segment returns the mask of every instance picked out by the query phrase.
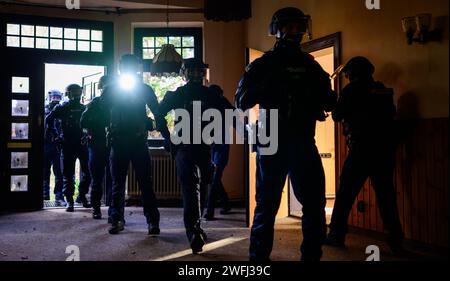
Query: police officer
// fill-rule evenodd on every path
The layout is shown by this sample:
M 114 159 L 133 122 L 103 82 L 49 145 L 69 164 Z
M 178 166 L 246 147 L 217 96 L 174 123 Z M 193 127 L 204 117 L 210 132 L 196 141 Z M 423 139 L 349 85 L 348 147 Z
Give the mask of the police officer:
M 343 90 L 336 108 L 333 112 L 333 119 L 337 122 L 343 122 L 349 150 L 348 156 L 344 164 L 340 179 L 340 184 L 333 211 L 330 227 L 330 232 L 326 241 L 329 245 L 344 247 L 347 230 L 347 221 L 353 204 L 365 181 L 370 178 L 375 191 L 378 205 L 385 228 L 389 231 L 388 243 L 394 253 L 401 252 L 403 235 L 398 213 L 395 189 L 393 183 L 394 162 L 395 154 L 394 125 L 394 119 L 396 111 L 393 99 L 393 93 L 391 89 L 387 89 L 382 83 L 374 80 L 373 75 L 375 69 L 372 63 L 365 57 L 354 57 L 348 61 L 342 71 L 350 82 Z
M 102 96 L 106 96 L 103 102 L 110 112 L 110 123 L 109 134 L 111 146 L 110 165 L 113 185 L 112 190 L 112 202 L 110 207 L 111 211 L 112 225 L 109 230 L 109 234 L 117 234 L 124 230 L 125 185 L 129 163 L 133 164 L 138 184 L 142 192 L 142 196 L 144 212 L 148 225 L 148 235 L 159 235 L 160 231 L 159 225 L 160 215 L 157 206 L 157 200 L 153 190 L 151 174 L 151 162 L 147 143 L 148 131 L 153 130 L 153 124 L 147 115 L 146 104 L 155 116 L 159 106 L 155 93 L 151 87 L 143 83 L 142 78 L 138 76 L 139 66 L 139 59 L 133 55 L 125 55 L 120 59 L 118 84 L 107 88 Z
M 98 220 L 102 218 L 101 209 L 101 201 L 103 190 L 102 188 L 105 175 L 105 170 L 108 166 L 109 149 L 107 145 L 106 134 L 106 129 L 109 125 L 110 118 L 109 113 L 102 102 L 102 96 L 93 99 L 87 106 L 81 117 L 81 127 L 87 130 L 88 139 L 89 161 L 89 168 L 92 179 L 91 194 L 91 202 L 93 209 L 93 218 Z M 101 76 L 98 86 L 98 89 L 103 92 L 113 83 L 113 76 Z
M 189 113 L 190 120 L 193 120 L 191 126 L 204 126 L 196 122 L 202 116 L 194 116 L 194 111 L 193 106 L 195 102 L 201 103 L 201 111 L 213 108 L 218 109 L 222 107 L 220 98 L 215 91 L 210 91 L 208 87 L 203 86 L 204 79 L 208 65 L 197 59 L 187 59 L 183 65 L 181 71 L 187 81 L 186 85 L 179 88 L 174 92 L 167 92 L 163 100 L 160 104 L 160 119 L 164 125 L 158 124 L 161 132 L 167 143 L 166 147 L 176 158 L 177 173 L 181 184 L 184 204 L 184 223 L 187 237 L 193 253 L 196 254 L 202 251 L 207 237 L 201 227 L 201 217 L 204 206 L 206 194 L 211 180 L 211 162 L 210 145 L 202 141 L 200 144 L 193 144 L 194 132 L 192 127 L 189 133 L 190 139 L 190 143 L 183 143 L 176 146 L 170 141 L 170 134 L 163 117 L 172 110 L 183 109 Z M 180 136 L 187 132 L 175 132 Z
M 309 17 L 297 8 L 289 7 L 277 11 L 273 16 L 270 28 L 270 34 L 275 35 L 277 39 L 274 48 L 248 66 L 240 82 L 236 95 L 236 106 L 245 111 L 259 103 L 260 110 L 278 109 L 279 129 L 278 151 L 273 155 L 263 155 L 260 143 L 257 149 L 256 206 L 250 241 L 250 261 L 269 261 L 273 243 L 274 223 L 281 199 L 282 191 L 288 174 L 295 194 L 303 207 L 302 229 L 303 233 L 303 242 L 301 246 L 302 260 L 319 260 L 322 255 L 321 247 L 326 236 L 325 211 L 325 179 L 321 159 L 315 144 L 315 131 L 316 121 L 325 121 L 327 111 L 331 111 L 336 104 L 336 94 L 332 91 L 329 76 L 313 58 L 301 50 L 300 46 L 303 36 L 308 30 Z
M 229 205 L 229 199 L 222 182 L 223 172 L 228 164 L 229 158 L 230 145 L 225 142 L 225 130 L 227 130 L 224 125 L 227 122 L 223 122 L 223 130 L 222 134 L 223 138 L 222 143 L 214 143 L 211 148 L 211 158 L 213 174 L 212 181 L 208 194 L 206 212 L 204 216 L 206 220 L 215 220 L 215 211 L 216 201 L 218 198 L 222 208 L 220 212 L 223 215 L 228 214 L 231 209 Z M 209 86 L 210 91 L 216 92 L 222 99 L 227 108 L 222 108 L 222 116 L 225 116 L 224 110 L 228 108 L 234 108 L 223 95 L 223 91 L 221 87 L 216 85 Z
M 44 139 L 44 200 L 50 200 L 50 179 L 51 169 L 53 166 L 53 172 L 55 179 L 55 185 L 54 189 L 55 199 L 57 206 L 65 205 L 65 202 L 63 192 L 63 179 L 60 162 L 60 152 L 58 146 L 54 138 L 48 134 L 45 134 Z M 45 117 L 59 104 L 62 99 L 62 93 L 57 90 L 53 90 L 48 93 L 48 99 L 49 103 L 45 107 Z M 57 130 L 60 130 L 60 126 L 59 121 L 55 126 Z
M 63 186 L 63 190 L 67 203 L 66 212 L 74 212 L 74 198 L 75 184 L 74 180 L 76 160 L 78 158 L 80 163 L 81 175 L 79 186 L 79 195 L 76 202 L 82 203 L 85 208 L 91 208 L 86 198 L 91 180 L 88 167 L 88 154 L 87 147 L 82 144 L 83 134 L 80 124 L 81 113 L 85 110 L 85 106 L 80 103 L 82 92 L 82 88 L 76 84 L 67 85 L 66 91 L 69 101 L 55 107 L 51 113 L 46 118 L 46 126 L 50 135 L 57 137 L 57 132 L 54 126 L 55 119 L 59 119 L 61 123 L 61 134 L 59 137 L 62 144 L 62 149 L 61 156 L 64 182 Z

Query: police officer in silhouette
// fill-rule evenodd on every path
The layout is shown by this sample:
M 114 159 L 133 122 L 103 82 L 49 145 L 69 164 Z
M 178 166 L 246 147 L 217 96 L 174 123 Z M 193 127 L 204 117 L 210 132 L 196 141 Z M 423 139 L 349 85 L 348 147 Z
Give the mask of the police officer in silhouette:
M 55 185 L 54 189 L 55 199 L 57 206 L 65 205 L 65 202 L 63 192 L 63 179 L 60 162 L 60 152 L 58 146 L 53 137 L 48 134 L 45 134 L 44 139 L 44 200 L 50 200 L 50 180 L 51 170 L 53 167 L 53 172 L 55 179 Z M 62 93 L 57 90 L 53 90 L 48 93 L 48 99 L 49 103 L 45 107 L 45 117 L 52 112 L 55 107 L 61 103 L 62 97 Z M 60 130 L 60 125 L 58 121 L 56 125 L 56 130 Z
M 85 208 L 91 208 L 87 200 L 86 195 L 88 193 L 91 180 L 88 165 L 88 154 L 87 147 L 82 144 L 83 132 L 80 123 L 81 114 L 85 110 L 85 106 L 80 103 L 82 92 L 82 88 L 76 84 L 67 85 L 66 91 L 69 101 L 55 107 L 51 113 L 47 116 L 45 121 L 47 128 L 49 134 L 55 138 L 59 138 L 62 145 L 61 155 L 64 184 L 63 185 L 63 190 L 67 203 L 66 212 L 74 212 L 74 201 L 75 183 L 74 181 L 76 160 L 78 159 L 80 163 L 81 175 L 79 186 L 79 195 L 76 202 L 82 203 Z M 55 120 L 60 120 L 61 124 L 61 133 L 59 136 L 55 126 Z
M 139 75 L 139 59 L 133 55 L 125 55 L 121 57 L 119 68 L 120 72 L 118 82 L 106 89 L 101 97 L 105 96 L 103 103 L 110 112 L 109 141 L 111 143 L 110 166 L 112 178 L 112 199 L 110 210 L 112 225 L 109 230 L 109 234 L 117 234 L 124 230 L 125 184 L 130 161 L 134 168 L 138 184 L 141 189 L 144 213 L 147 221 L 149 235 L 160 235 L 159 225 L 160 219 L 160 214 L 157 207 L 157 200 L 153 188 L 151 169 L 151 162 L 147 140 L 149 131 L 153 130 L 153 123 L 148 119 L 146 105 L 155 116 L 158 111 L 159 105 L 155 94 L 152 88 L 144 83 Z
M 400 222 L 393 179 L 395 161 L 394 119 L 396 110 L 393 99 L 393 89 L 388 89 L 380 82 L 374 80 L 373 76 L 375 68 L 367 58 L 358 56 L 349 60 L 342 71 L 350 82 L 343 90 L 336 108 L 333 112 L 333 119 L 344 124 L 349 152 L 341 173 L 339 187 L 333 211 L 330 227 L 330 232 L 325 243 L 330 245 L 344 247 L 347 230 L 347 222 L 352 206 L 364 183 L 369 177 L 375 192 L 378 205 L 384 226 L 389 232 L 388 243 L 393 253 L 400 253 L 402 249 L 403 232 Z
M 229 203 L 229 198 L 222 182 L 223 173 L 228 163 L 229 159 L 230 145 L 225 142 L 225 131 L 229 129 L 225 127 L 226 123 L 223 119 L 222 126 L 223 126 L 222 137 L 223 138 L 221 143 L 214 143 L 211 148 L 211 158 L 213 174 L 212 181 L 208 195 L 206 207 L 206 211 L 204 217 L 207 220 L 215 220 L 215 213 L 216 201 L 219 201 L 221 208 L 220 214 L 224 215 L 229 214 L 231 209 Z M 222 113 L 222 116 L 225 116 L 225 110 L 234 108 L 228 100 L 224 97 L 222 88 L 216 84 L 209 86 L 210 91 L 215 91 L 222 99 L 225 107 L 221 109 Z
M 216 92 L 203 85 L 206 72 L 208 65 L 198 59 L 187 59 L 183 65 L 181 71 L 187 81 L 187 84 L 179 88 L 174 92 L 167 92 L 163 100 L 160 104 L 160 120 L 165 123 L 158 125 L 167 144 L 166 147 L 176 158 L 176 164 L 178 177 L 182 188 L 184 207 L 184 223 L 187 237 L 193 253 L 196 254 L 203 251 L 203 247 L 207 238 L 201 226 L 201 217 L 205 203 L 205 199 L 209 184 L 211 183 L 211 157 L 210 144 L 203 141 L 202 139 L 200 143 L 194 143 L 194 131 L 193 126 L 199 126 L 203 130 L 205 124 L 201 123 L 201 116 L 194 116 L 194 103 L 201 104 L 201 113 L 208 109 L 219 109 L 224 107 L 223 100 Z M 187 133 L 190 137 L 189 143 L 183 143 L 175 145 L 171 141 L 171 137 L 164 118 L 171 110 L 176 110 L 183 109 L 187 111 L 191 121 L 190 123 L 191 127 L 189 132 L 183 131 L 174 132 L 180 136 Z
M 240 82 L 236 95 L 236 106 L 244 111 L 259 104 L 261 110 L 277 109 L 279 122 L 278 151 L 273 155 L 265 155 L 261 152 L 262 144 L 257 145 L 256 205 L 251 233 L 249 254 L 251 261 L 269 261 L 273 243 L 275 218 L 281 201 L 282 191 L 288 175 L 296 197 L 303 206 L 303 216 L 302 221 L 303 241 L 301 246 L 302 260 L 319 260 L 322 255 L 322 245 L 326 235 L 325 210 L 325 178 L 321 159 L 315 144 L 315 133 L 316 121 L 325 121 L 326 113 L 334 108 L 336 101 L 336 94 L 332 91 L 329 76 L 310 55 L 302 52 L 300 45 L 304 34 L 308 32 L 308 23 L 310 18 L 297 8 L 289 7 L 277 11 L 273 16 L 270 26 L 270 34 L 277 36 L 274 48 L 248 66 Z
M 109 125 L 110 119 L 109 112 L 102 102 L 105 97 L 100 96 L 94 98 L 87 106 L 81 117 L 81 125 L 87 132 L 89 156 L 89 169 L 92 177 L 91 194 L 91 202 L 93 209 L 93 218 L 98 220 L 102 218 L 101 209 L 101 202 L 103 190 L 103 185 L 105 174 L 105 169 L 109 167 L 108 163 L 109 153 L 109 149 L 107 145 L 106 129 Z M 114 82 L 112 76 L 101 76 L 98 86 L 98 88 L 102 93 Z

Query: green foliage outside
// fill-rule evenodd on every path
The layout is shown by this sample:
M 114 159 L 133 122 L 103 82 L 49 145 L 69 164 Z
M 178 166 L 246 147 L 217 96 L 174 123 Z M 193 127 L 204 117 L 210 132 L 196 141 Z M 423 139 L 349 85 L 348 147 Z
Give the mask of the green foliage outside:
M 163 76 L 159 77 L 155 76 L 151 76 L 150 73 L 144 73 L 144 82 L 152 87 L 157 97 L 159 102 L 161 102 L 168 91 L 175 91 L 179 87 L 185 85 L 185 80 L 180 76 L 167 76 L 169 77 Z M 172 112 L 166 116 L 167 123 L 170 131 L 172 131 L 174 127 L 174 117 L 175 117 L 173 112 Z M 149 132 L 149 138 L 162 138 L 161 134 L 157 131 Z M 149 117 L 154 118 L 152 114 L 148 108 L 147 113 Z

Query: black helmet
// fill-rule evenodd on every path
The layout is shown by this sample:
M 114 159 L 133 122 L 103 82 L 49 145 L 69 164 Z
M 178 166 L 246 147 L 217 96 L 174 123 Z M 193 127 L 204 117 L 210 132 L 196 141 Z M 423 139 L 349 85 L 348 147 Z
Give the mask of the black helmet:
M 138 64 L 140 63 L 139 59 L 136 55 L 130 54 L 124 54 L 126 55 L 122 55 L 120 59 L 120 64 Z
M 70 85 L 66 87 L 66 94 L 69 98 L 71 100 L 78 99 L 81 97 L 83 88 L 80 85 L 76 84 L 70 84 Z
M 202 61 L 202 60 L 197 59 L 193 58 L 195 59 L 188 59 L 184 60 L 184 62 L 180 70 L 180 74 L 185 77 L 188 81 L 191 81 L 201 83 L 206 75 L 209 66 Z
M 310 33 L 310 16 L 303 13 L 300 9 L 293 7 L 287 7 L 279 10 L 275 12 L 272 18 L 269 28 L 269 35 L 275 35 L 286 25 L 290 23 L 301 23 L 304 28 L 303 33 Z
M 114 80 L 114 76 L 110 75 L 104 75 L 99 79 L 98 86 L 99 89 L 103 89 L 112 84 Z
M 201 60 L 193 58 L 194 59 L 188 59 L 184 60 L 181 70 L 183 71 L 187 69 L 207 69 L 210 67 Z
M 352 58 L 351 58 L 347 63 L 341 71 L 349 76 L 358 77 L 364 77 L 371 76 L 375 73 L 375 68 L 373 64 L 365 57 L 361 56 L 357 56 Z

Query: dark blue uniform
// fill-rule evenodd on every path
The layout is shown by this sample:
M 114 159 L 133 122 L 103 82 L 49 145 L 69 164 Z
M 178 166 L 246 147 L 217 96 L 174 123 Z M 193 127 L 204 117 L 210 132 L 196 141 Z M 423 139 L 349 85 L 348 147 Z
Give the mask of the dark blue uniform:
M 61 123 L 61 133 L 60 137 L 62 141 L 62 146 L 61 155 L 63 175 L 64 182 L 63 187 L 63 192 L 69 202 L 73 202 L 73 197 L 75 189 L 75 184 L 74 180 L 76 159 L 78 158 L 80 163 L 81 175 L 79 186 L 79 194 L 80 198 L 85 198 L 86 194 L 88 193 L 91 180 L 88 165 L 88 153 L 87 148 L 82 142 L 83 133 L 80 124 L 81 113 L 85 110 L 85 106 L 78 102 L 69 101 L 55 107 L 53 111 L 46 117 L 46 125 L 49 130 L 50 134 L 56 135 L 57 133 L 54 124 L 55 120 L 59 119 Z
M 394 121 L 395 111 L 393 100 L 393 93 L 380 82 L 376 82 L 371 78 L 365 78 L 351 83 L 344 88 L 336 108 L 333 112 L 333 119 L 338 122 L 344 122 L 345 132 L 349 149 L 349 153 L 342 170 L 339 187 L 332 216 L 330 227 L 330 235 L 344 242 L 347 231 L 347 221 L 353 204 L 365 181 L 370 178 L 375 191 L 380 213 L 385 227 L 390 233 L 389 241 L 392 246 L 399 246 L 403 238 L 402 230 L 398 213 L 395 189 L 393 183 L 393 175 L 395 163 Z
M 201 214 L 205 204 L 205 199 L 208 187 L 211 182 L 211 155 L 210 146 L 206 144 L 193 144 L 193 132 L 191 127 L 191 144 L 181 144 L 176 147 L 176 164 L 178 177 L 180 181 L 183 193 L 184 211 L 184 223 L 188 240 L 191 241 L 195 235 L 202 233 L 200 225 L 201 221 Z M 222 108 L 220 96 L 208 90 L 208 88 L 199 83 L 189 82 L 184 86 L 179 88 L 174 92 L 167 92 L 163 100 L 160 105 L 160 119 L 164 122 L 163 117 L 172 110 L 177 109 L 184 109 L 188 111 L 192 122 L 193 116 L 193 105 L 194 101 L 201 102 L 201 107 L 202 111 L 213 108 L 218 109 Z M 168 129 L 163 125 L 161 129 L 164 138 L 169 142 L 170 136 Z M 182 134 L 182 132 L 177 133 Z
M 63 191 L 63 177 L 61 167 L 61 155 L 59 149 L 54 141 L 53 137 L 46 133 L 44 137 L 44 198 L 48 198 L 50 195 L 50 177 L 52 167 L 55 178 L 55 183 L 54 192 L 56 200 L 64 200 Z M 59 102 L 53 102 L 45 106 L 45 117 L 49 114 Z M 56 126 L 54 126 L 57 131 L 60 130 L 60 126 L 58 120 Z
M 214 218 L 215 203 L 218 198 L 222 208 L 222 212 L 226 212 L 229 211 L 229 199 L 222 182 L 223 173 L 225 169 L 228 164 L 229 159 L 230 145 L 225 142 L 226 131 L 231 128 L 226 128 L 226 123 L 224 119 L 221 126 L 223 126 L 222 135 L 223 137 L 222 144 L 213 144 L 211 150 L 211 158 L 213 173 L 211 187 L 208 194 L 207 209 L 205 217 Z M 221 96 L 223 107 L 221 110 L 222 112 L 222 116 L 225 116 L 225 109 L 235 109 L 228 101 L 225 97 Z
M 105 170 L 109 168 L 108 161 L 110 148 L 107 146 L 106 133 L 106 129 L 109 125 L 109 113 L 103 104 L 101 97 L 96 97 L 88 104 L 81 117 L 81 127 L 88 130 L 89 169 L 92 177 L 91 194 L 91 203 L 94 210 L 101 208 L 101 201 L 103 190 L 102 188 L 105 175 Z
M 223 211 L 229 210 L 229 200 L 228 195 L 223 185 L 222 180 L 223 173 L 228 163 L 229 158 L 230 144 L 213 144 L 211 151 L 211 156 L 213 167 L 213 174 L 211 186 L 208 196 L 207 207 L 207 214 L 214 218 L 215 202 L 218 198 Z
M 157 200 L 153 189 L 151 163 L 147 141 L 148 137 L 148 132 L 151 128 L 146 110 L 146 104 L 154 114 L 158 111 L 158 102 L 153 89 L 142 82 L 139 82 L 134 89 L 127 91 L 115 86 L 107 87 L 103 96 L 107 97 L 103 101 L 110 113 L 110 138 L 109 142 L 111 143 L 110 166 L 112 181 L 112 200 L 110 208 L 110 212 L 113 223 L 124 221 L 125 193 L 125 185 L 129 164 L 131 162 L 135 171 L 138 184 L 141 190 L 144 212 L 148 225 L 154 227 L 159 227 L 160 215 L 157 206 Z
M 249 254 L 252 261 L 265 261 L 269 260 L 273 245 L 274 225 L 275 219 L 280 203 L 286 176 L 290 178 L 295 195 L 303 207 L 302 229 L 303 233 L 303 242 L 301 247 L 302 259 L 320 259 L 322 252 L 321 247 L 326 235 L 325 210 L 325 180 L 323 166 L 315 142 L 315 131 L 316 121 L 325 119 L 325 111 L 331 111 L 336 102 L 336 96 L 331 87 L 329 76 L 311 56 L 301 51 L 300 47 L 290 47 L 280 42 L 269 52 L 249 65 L 240 82 L 236 95 L 236 104 L 238 108 L 246 110 L 258 104 L 261 110 L 278 109 L 279 127 L 279 142 L 278 151 L 273 155 L 262 155 L 259 145 L 257 151 L 256 198 L 256 205 L 251 237 Z

